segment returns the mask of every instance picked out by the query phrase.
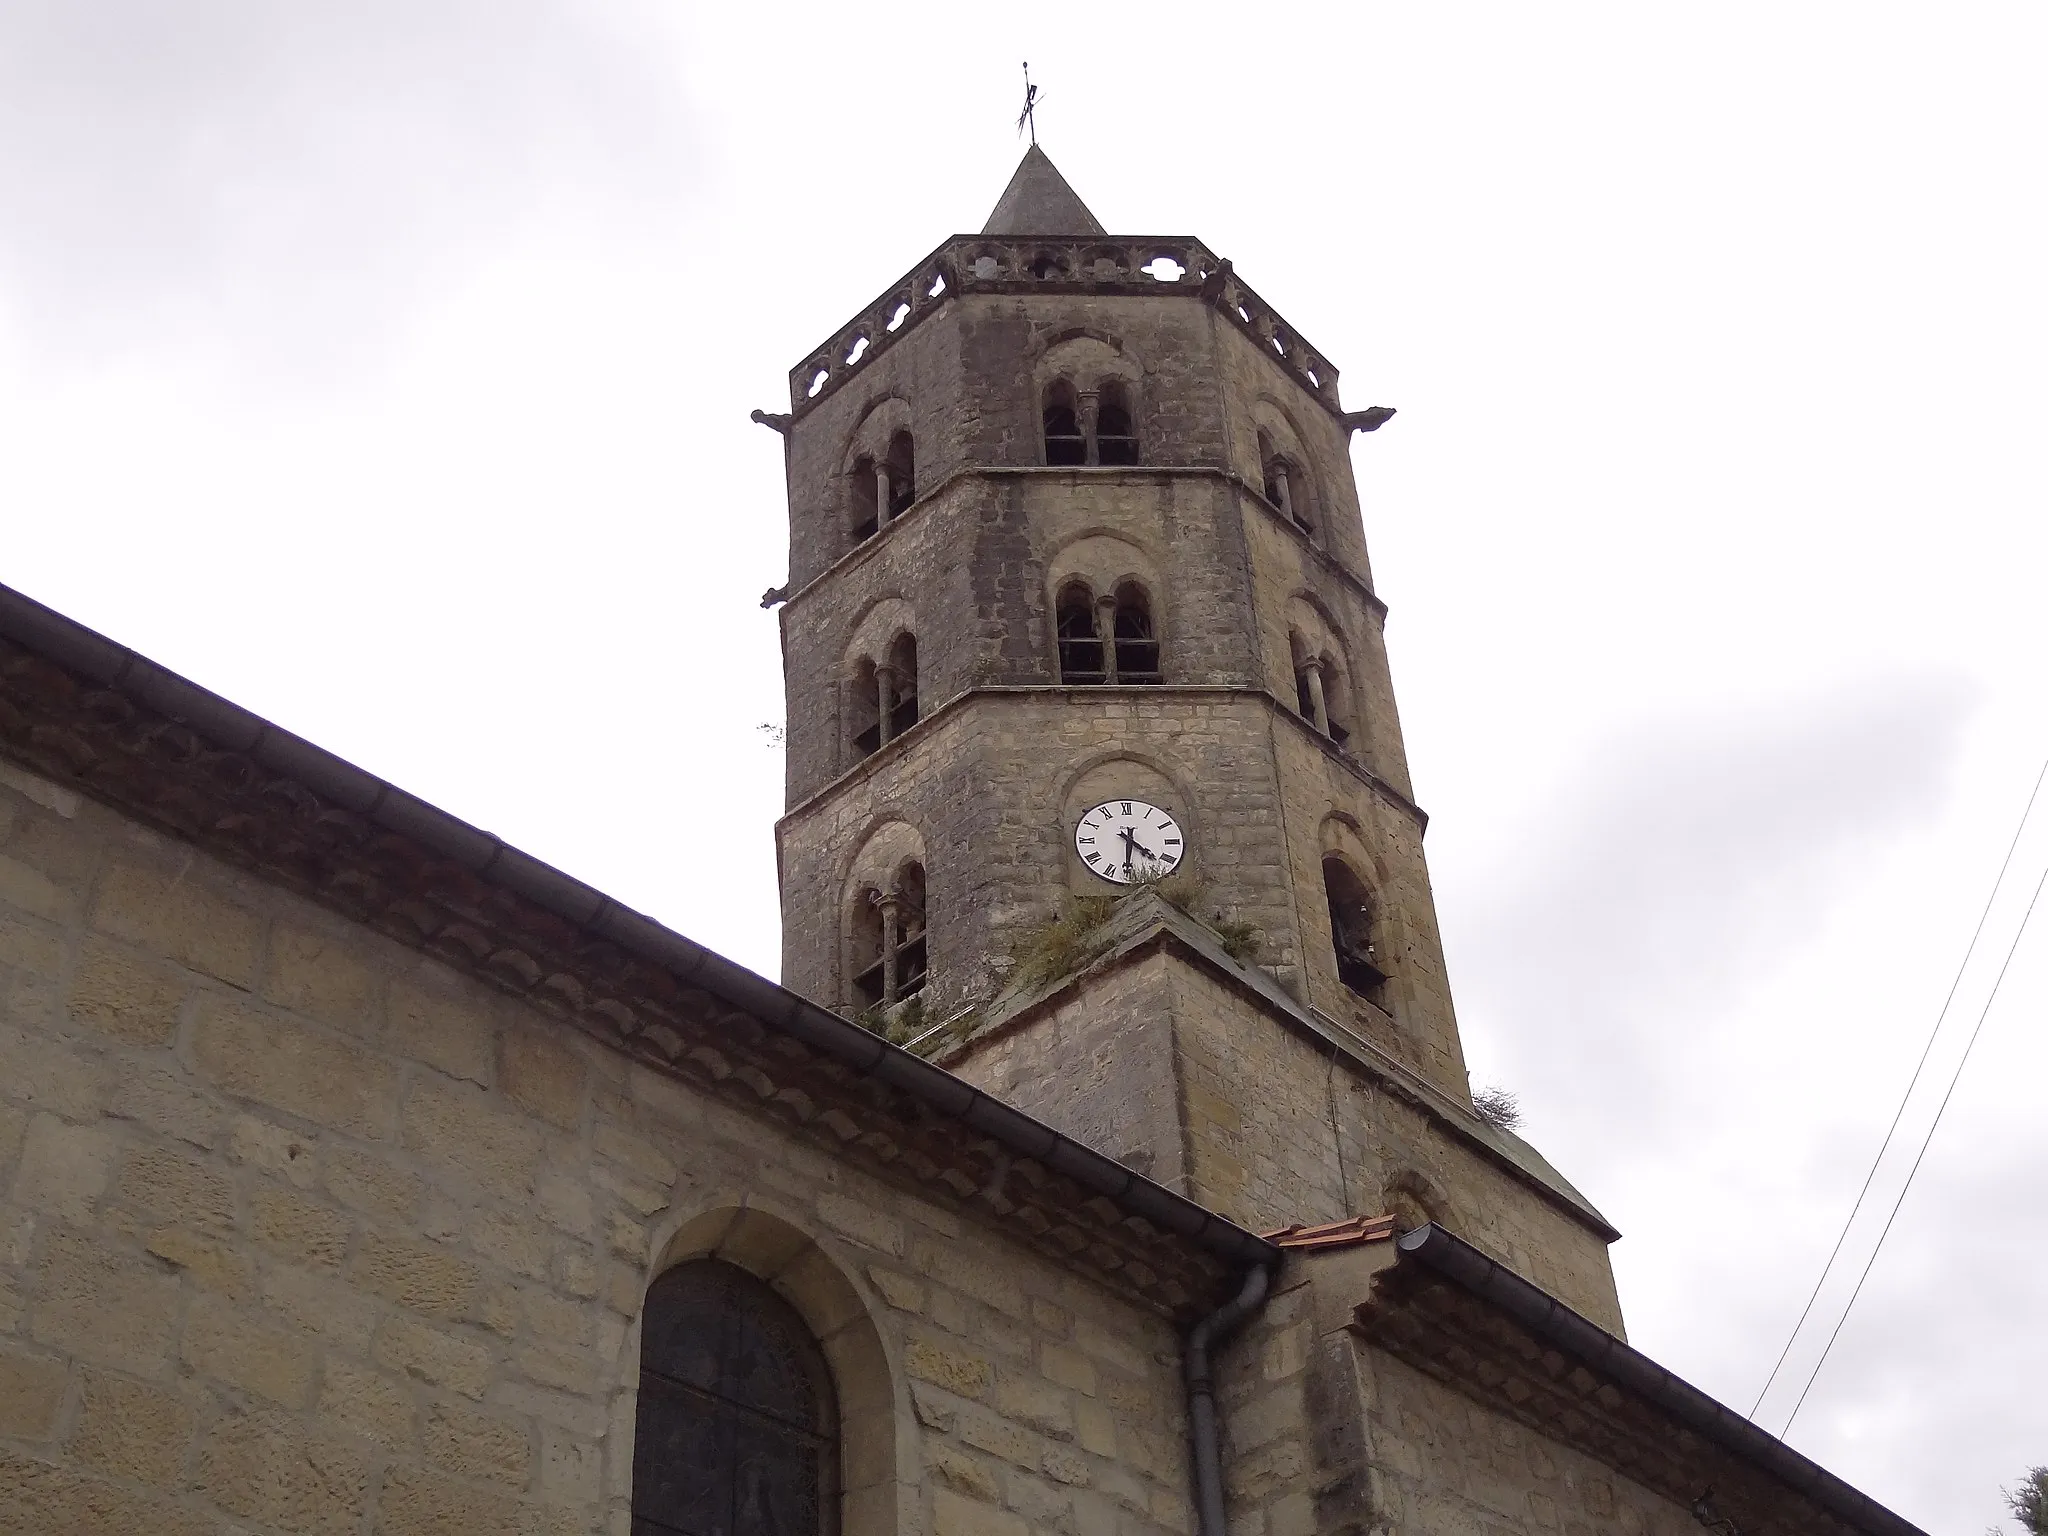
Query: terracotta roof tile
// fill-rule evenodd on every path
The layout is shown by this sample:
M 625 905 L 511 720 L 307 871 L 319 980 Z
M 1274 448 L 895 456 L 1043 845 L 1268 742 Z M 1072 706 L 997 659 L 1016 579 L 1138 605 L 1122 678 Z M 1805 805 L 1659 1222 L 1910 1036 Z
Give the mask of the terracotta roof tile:
M 1283 1249 L 1327 1249 L 1390 1240 L 1397 1236 L 1396 1219 L 1391 1214 L 1371 1217 L 1358 1216 L 1319 1225 L 1294 1225 L 1263 1234 L 1266 1240 Z

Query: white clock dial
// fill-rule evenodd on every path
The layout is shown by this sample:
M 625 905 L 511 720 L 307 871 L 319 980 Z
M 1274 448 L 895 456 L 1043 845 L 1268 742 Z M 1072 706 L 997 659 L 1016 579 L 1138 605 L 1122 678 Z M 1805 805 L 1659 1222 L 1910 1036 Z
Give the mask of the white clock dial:
M 1127 884 L 1168 874 L 1178 867 L 1186 853 L 1185 834 L 1171 814 L 1143 800 L 1110 800 L 1090 808 L 1079 818 L 1074 835 L 1076 852 L 1093 873 L 1116 884 Z

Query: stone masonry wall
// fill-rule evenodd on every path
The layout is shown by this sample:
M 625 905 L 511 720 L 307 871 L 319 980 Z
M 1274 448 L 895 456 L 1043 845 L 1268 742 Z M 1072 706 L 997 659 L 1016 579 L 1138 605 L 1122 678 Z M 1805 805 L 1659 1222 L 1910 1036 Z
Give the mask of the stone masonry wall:
M 923 317 L 915 329 L 867 366 L 857 382 L 826 398 L 791 427 L 788 469 L 792 590 L 811 581 L 851 546 L 847 518 L 846 451 L 860 422 L 883 401 L 897 397 L 908 405 L 920 488 L 937 487 L 948 475 L 968 466 L 1024 467 L 1043 463 L 1033 365 L 1048 345 L 1073 334 L 1107 336 L 1143 373 L 1135 423 L 1145 464 L 1223 466 L 1231 454 L 1212 310 L 1187 296 L 1092 296 L 1068 293 L 1041 297 L 980 294 L 957 298 Z
M 1189 831 L 1192 867 L 1215 879 L 1218 899 L 1266 933 L 1265 961 L 1290 977 L 1297 962 L 1294 891 L 1280 834 L 1270 704 L 1258 696 L 1156 689 L 1074 689 L 976 695 L 892 744 L 844 782 L 777 825 L 783 885 L 783 979 L 792 989 L 832 1006 L 848 1000 L 840 940 L 847 865 L 874 826 L 898 817 L 917 826 L 925 843 L 933 1007 L 943 1010 L 991 989 L 997 977 L 991 967 L 1018 933 L 1052 916 L 1070 889 L 1107 886 L 1078 867 L 1063 806 L 1066 786 L 1086 767 L 1119 760 L 1162 774 L 1174 788 L 1165 805 Z
M 1686 1510 L 1575 1450 L 1544 1437 L 1359 1340 L 1349 1328 L 1352 1305 L 1363 1299 L 1372 1267 L 1391 1258 L 1382 1251 L 1343 1250 L 1288 1263 L 1272 1299 L 1230 1353 L 1221 1373 L 1226 1487 L 1232 1536 L 1346 1536 L 1373 1532 L 1396 1536 L 1682 1536 L 1699 1529 Z
M 1624 1328 L 1605 1242 L 1595 1231 L 1410 1102 L 1385 1089 L 1271 1017 L 1264 1005 L 1168 947 L 1093 975 L 1046 1013 L 1025 1020 L 948 1064 L 961 1076 L 1073 1135 L 1102 1137 L 1095 1143 L 1144 1171 L 1255 1232 L 1388 1211 L 1420 1188 L 1434 1207 L 1427 1215 L 1619 1336 Z M 1171 1122 L 1160 1111 L 1162 1083 L 1177 1097 Z
M 1059 787 L 1119 751 L 1185 790 L 1169 808 L 1197 819 L 1194 861 L 1221 907 L 1266 931 L 1265 962 L 1287 985 L 1461 1097 L 1468 1090 L 1383 639 L 1384 609 L 1372 595 L 1346 430 L 1283 369 L 1208 305 L 1185 296 L 1102 297 L 1073 293 L 967 296 L 944 306 L 791 428 L 789 474 L 797 591 L 782 613 L 788 717 L 787 816 L 780 831 L 787 982 L 834 1007 L 852 1005 L 844 965 L 847 860 L 880 822 L 896 817 L 917 827 L 927 851 L 933 978 L 927 1005 L 945 1011 L 988 991 L 1012 935 L 1050 916 L 1064 890 L 1091 887 L 1073 864 Z M 1351 736 L 1342 754 L 1256 697 L 1234 705 L 1159 690 L 1156 705 L 1079 690 L 978 698 L 968 714 L 862 763 L 851 744 L 851 647 L 877 648 L 868 617 L 878 603 L 900 604 L 918 639 L 918 702 L 927 717 L 969 689 L 1048 688 L 1058 680 L 1052 600 L 1068 549 L 1108 535 L 1123 542 L 1150 592 L 1169 684 L 1257 689 L 1291 715 L 1295 693 L 1290 631 L 1311 610 L 1341 649 Z M 1076 339 L 1114 352 L 1142 377 L 1136 400 L 1143 466 L 1052 470 L 1038 465 L 1037 360 Z M 905 412 L 918 439 L 920 503 L 857 548 L 848 545 L 844 468 L 861 420 L 883 408 Z M 1341 849 L 1373 892 L 1391 982 L 1367 1002 L 1338 983 L 1323 892 L 1322 856 Z M 1312 539 L 1259 496 L 1258 421 L 1282 419 L 1317 485 L 1319 531 Z
M 1157 1535 L 1189 1529 L 1175 1339 L 1169 1325 L 948 1209 L 840 1165 L 793 1134 L 648 1070 L 429 959 L 0 763 L 0 1531 L 215 1536 L 626 1533 L 640 1299 L 674 1232 L 737 1205 L 776 1210 L 812 1256 L 773 1277 L 821 1330 L 868 1330 L 885 1379 L 839 1382 L 846 1419 L 847 1536 Z M 820 1319 L 810 1280 L 822 1264 L 856 1303 Z
M 1422 828 L 1411 810 L 1360 785 L 1357 775 L 1327 741 L 1296 720 L 1276 721 L 1274 748 L 1292 888 L 1305 893 L 1299 914 L 1307 1000 L 1422 1074 L 1453 1099 L 1467 1100 L 1469 1087 L 1424 852 Z M 1342 817 L 1371 862 L 1362 873 L 1376 897 L 1378 950 L 1390 980 L 1378 991 L 1387 1011 L 1344 986 L 1338 979 L 1321 863 L 1332 818 Z
M 833 1007 L 850 1004 L 843 952 L 850 862 L 874 828 L 896 819 L 915 825 L 925 845 L 933 1008 L 943 1012 L 992 991 L 1013 938 L 1056 913 L 1065 892 L 1106 889 L 1073 855 L 1067 788 L 1081 773 L 1142 776 L 1189 832 L 1189 868 L 1210 880 L 1217 907 L 1260 928 L 1265 938 L 1260 960 L 1278 978 L 1460 1098 L 1468 1092 L 1418 825 L 1410 811 L 1371 788 L 1317 736 L 1264 695 L 1167 689 L 1068 689 L 974 695 L 893 743 L 777 825 L 783 888 L 783 979 L 795 990 Z M 1393 972 L 1390 1018 L 1337 983 L 1322 892 L 1320 827 L 1341 810 L 1379 852 L 1374 872 Z
M 919 647 L 918 694 L 926 714 L 971 686 L 1053 685 L 1059 681 L 1052 603 L 1053 583 L 1069 573 L 1060 555 L 1075 539 L 1109 529 L 1136 548 L 1132 564 L 1148 568 L 1165 675 L 1170 683 L 1260 685 L 1267 668 L 1257 656 L 1234 488 L 1215 474 L 1162 475 L 1125 468 L 1037 469 L 954 481 L 867 541 L 845 564 L 781 609 L 788 730 L 786 802 L 795 807 L 855 764 L 842 691 L 852 675 L 848 652 L 875 603 L 900 598 L 913 614 Z

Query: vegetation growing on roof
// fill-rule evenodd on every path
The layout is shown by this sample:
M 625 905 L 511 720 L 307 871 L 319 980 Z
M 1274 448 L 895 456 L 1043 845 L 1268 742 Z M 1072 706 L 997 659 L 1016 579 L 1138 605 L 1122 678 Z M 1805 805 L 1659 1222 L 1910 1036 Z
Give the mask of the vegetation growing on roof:
M 1213 933 L 1227 954 L 1241 964 L 1253 964 L 1263 945 L 1263 933 L 1256 925 L 1216 912 L 1208 902 L 1209 883 L 1197 874 L 1177 872 L 1158 878 L 1138 881 L 1122 895 L 1103 892 L 1064 897 L 1057 915 L 1021 933 L 1011 947 L 1008 986 L 1013 989 L 1047 984 L 1083 969 L 1106 950 L 1110 941 L 1106 930 L 1123 901 L 1142 891 L 1149 891 Z
M 1523 1119 L 1517 1095 L 1497 1086 L 1486 1086 L 1473 1093 L 1473 1107 L 1479 1118 L 1499 1130 L 1513 1133 L 1520 1125 Z
M 1187 916 L 1210 930 L 1233 960 L 1246 965 L 1254 963 L 1262 947 L 1263 933 L 1256 925 L 1221 913 L 1209 904 L 1210 882 L 1203 876 L 1187 871 L 1176 871 L 1162 877 L 1137 882 L 1134 889 L 1149 889 Z
M 1117 898 L 1105 893 L 1092 893 L 1085 896 L 1065 896 L 1055 916 L 1021 933 L 1011 945 L 1009 985 L 1014 988 L 1042 985 L 1078 971 L 1099 956 L 1108 944 L 1103 931 L 1117 907 Z
M 876 1004 L 855 1015 L 853 1022 L 895 1044 L 902 1045 L 922 1031 L 924 1026 L 923 995 L 919 993 L 899 1004 L 891 1006 Z

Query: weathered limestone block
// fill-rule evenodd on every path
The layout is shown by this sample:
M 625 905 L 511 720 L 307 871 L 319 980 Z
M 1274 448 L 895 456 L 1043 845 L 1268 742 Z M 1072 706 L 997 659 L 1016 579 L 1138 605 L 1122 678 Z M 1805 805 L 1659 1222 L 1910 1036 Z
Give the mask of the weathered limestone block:
M 353 1362 L 331 1356 L 325 1362 L 317 1411 L 320 1421 L 374 1441 L 392 1451 L 404 1452 L 416 1445 L 416 1406 L 411 1389 L 403 1382 Z
M 305 1408 L 312 1394 L 316 1356 L 311 1344 L 297 1333 L 207 1294 L 190 1300 L 181 1356 L 185 1364 L 198 1373 L 224 1382 L 288 1408 Z
M 81 1373 L 82 1387 L 78 1421 L 65 1447 L 71 1456 L 88 1466 L 126 1480 L 174 1490 L 182 1487 L 188 1459 L 200 1422 L 199 1408 L 191 1398 L 161 1386 L 88 1369 Z
M 141 953 L 95 939 L 83 944 L 69 1002 L 70 1017 L 125 1044 L 140 1046 L 169 1045 L 175 1034 L 185 987 L 166 964 L 149 962 Z
M 145 1376 L 159 1375 L 167 1365 L 178 1319 L 180 1282 L 160 1264 L 106 1248 L 88 1237 L 54 1231 L 43 1240 L 44 1258 L 36 1280 L 30 1337 L 57 1350 Z
M 292 1262 L 335 1269 L 342 1265 L 352 1226 L 342 1213 L 292 1189 L 278 1186 L 259 1186 L 249 1198 L 249 1232 L 257 1242 Z
M 0 1531 L 78 1533 L 82 1536 L 110 1536 L 133 1531 L 148 1531 L 153 1536 L 216 1536 L 214 1519 L 173 1502 L 168 1496 L 150 1494 L 92 1475 L 0 1448 Z
M 366 1452 L 337 1438 L 307 1432 L 295 1419 L 261 1411 L 224 1416 L 203 1434 L 197 1455 L 195 1488 L 227 1513 L 310 1536 L 354 1536 L 362 1521 L 371 1486 L 371 1460 Z
M 376 1034 L 383 980 L 360 945 L 342 936 L 292 924 L 276 925 L 270 936 L 268 964 L 261 994 L 269 1001 L 349 1033 L 366 1036 Z
M 297 1023 L 255 1004 L 209 995 L 199 999 L 191 1048 L 200 1075 L 228 1094 L 261 1102 L 316 1124 L 370 1139 L 387 1139 L 393 1132 L 398 1080 L 393 1066 L 361 1048 Z
M 525 1491 L 532 1479 L 534 1455 L 531 1431 L 519 1421 L 479 1412 L 451 1403 L 436 1404 L 427 1411 L 422 1439 L 425 1458 L 435 1468 L 461 1478 L 498 1484 L 515 1492 Z
M 48 1114 L 38 1114 L 27 1122 L 11 1195 L 23 1207 L 40 1211 L 79 1227 L 89 1225 L 97 1202 L 109 1185 L 118 1148 L 115 1138 L 102 1127 L 70 1125 Z
M 67 1380 L 67 1369 L 61 1360 L 0 1349 L 0 1436 L 24 1440 L 44 1440 L 53 1436 Z
M 132 942 L 178 964 L 244 989 L 253 987 L 262 953 L 263 918 L 257 911 L 184 875 L 136 865 L 117 865 L 101 876 L 92 922 L 99 931 Z

